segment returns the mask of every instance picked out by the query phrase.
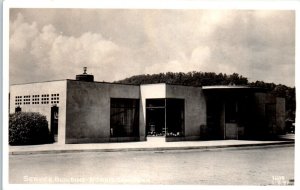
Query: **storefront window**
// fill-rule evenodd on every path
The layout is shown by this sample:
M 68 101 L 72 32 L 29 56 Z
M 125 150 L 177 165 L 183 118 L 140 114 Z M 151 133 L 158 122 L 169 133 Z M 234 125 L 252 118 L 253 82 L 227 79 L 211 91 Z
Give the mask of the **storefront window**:
M 171 137 L 184 136 L 184 99 L 168 99 L 146 99 L 146 122 L 147 136 L 169 136 Z
M 182 99 L 166 99 L 166 122 L 167 136 L 171 136 L 175 137 L 180 136 L 184 136 L 184 100 Z
M 124 99 L 112 98 L 111 100 L 110 127 L 110 131 L 111 137 L 129 137 L 138 136 L 139 134 L 139 100 L 137 99 Z

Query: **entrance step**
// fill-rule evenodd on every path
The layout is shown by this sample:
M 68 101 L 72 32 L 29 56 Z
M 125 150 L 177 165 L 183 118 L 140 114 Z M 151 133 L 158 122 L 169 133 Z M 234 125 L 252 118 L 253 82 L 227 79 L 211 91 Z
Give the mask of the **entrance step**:
M 161 143 L 165 143 L 166 141 L 166 137 L 162 136 L 163 137 L 147 137 L 147 143 L 152 143 L 150 144 L 154 143 L 153 144 Z

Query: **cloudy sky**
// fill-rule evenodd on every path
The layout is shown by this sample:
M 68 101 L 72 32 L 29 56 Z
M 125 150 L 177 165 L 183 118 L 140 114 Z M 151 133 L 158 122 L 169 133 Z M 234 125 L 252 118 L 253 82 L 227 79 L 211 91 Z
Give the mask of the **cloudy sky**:
M 121 10 L 113 9 L 10 9 L 10 38 L 9 42 L 10 80 L 10 84 L 61 79 L 74 78 L 76 74 L 82 73 L 82 67 L 88 66 L 88 73 L 94 74 L 97 81 L 113 81 L 139 74 L 150 74 L 164 72 L 182 72 L 197 71 L 223 73 L 231 74 L 235 72 L 247 77 L 251 81 L 261 80 L 291 86 L 295 85 L 295 11 L 229 10 L 143 10 L 125 9 Z

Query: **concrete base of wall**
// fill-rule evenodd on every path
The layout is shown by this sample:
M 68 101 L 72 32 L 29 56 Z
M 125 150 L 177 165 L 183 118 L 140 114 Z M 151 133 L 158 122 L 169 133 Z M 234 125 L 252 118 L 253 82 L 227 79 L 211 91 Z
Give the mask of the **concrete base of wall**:
M 89 138 L 71 139 L 66 139 L 66 144 L 73 144 L 90 143 L 101 143 L 118 142 L 131 142 L 140 141 L 144 141 L 146 140 L 145 137 L 115 137 L 111 138 Z
M 109 138 L 67 138 L 66 140 L 66 144 L 73 144 L 88 143 L 102 143 L 109 142 Z
M 140 141 L 140 137 L 113 137 L 115 138 L 111 138 L 110 137 L 109 142 L 127 142 L 136 141 Z
M 200 140 L 200 136 L 189 136 L 185 137 L 166 137 L 166 142 L 170 142 L 183 141 L 193 141 Z

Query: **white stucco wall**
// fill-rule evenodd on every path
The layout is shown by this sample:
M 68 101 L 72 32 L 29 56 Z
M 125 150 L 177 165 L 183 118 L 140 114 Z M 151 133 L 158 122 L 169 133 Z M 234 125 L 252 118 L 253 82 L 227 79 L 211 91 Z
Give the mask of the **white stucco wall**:
M 60 81 L 43 82 L 37 83 L 33 83 L 14 85 L 10 86 L 10 108 L 9 112 L 14 114 L 15 109 L 18 105 L 15 104 L 15 96 L 22 96 L 22 101 L 24 96 L 30 95 L 30 104 L 24 104 L 24 101 L 20 106 L 23 112 L 38 112 L 46 116 L 48 123 L 49 129 L 50 131 L 51 109 L 52 105 L 51 102 L 51 94 L 59 94 L 59 103 L 55 105 L 59 108 L 58 129 L 58 144 L 64 144 L 65 142 L 66 110 L 66 80 L 62 80 Z M 41 104 L 42 94 L 49 94 L 49 104 Z M 32 95 L 39 95 L 39 104 L 32 104 Z

